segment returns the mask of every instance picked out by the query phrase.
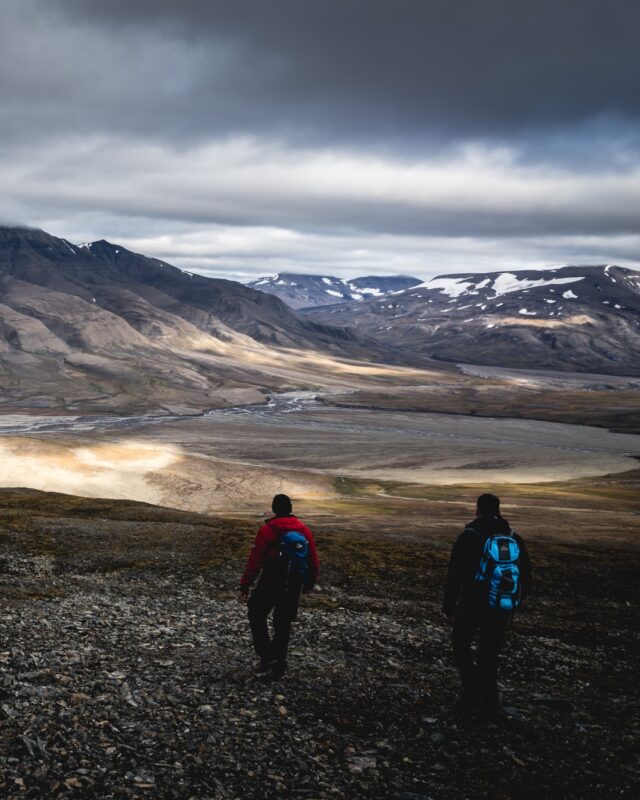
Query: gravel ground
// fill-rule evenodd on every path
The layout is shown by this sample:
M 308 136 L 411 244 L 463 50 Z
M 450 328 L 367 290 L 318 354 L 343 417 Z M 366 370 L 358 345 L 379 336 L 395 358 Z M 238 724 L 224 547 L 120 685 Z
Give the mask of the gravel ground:
M 397 592 L 397 568 L 371 582 L 351 581 L 327 563 L 322 589 L 305 603 L 295 626 L 288 676 L 276 683 L 253 676 L 246 612 L 235 597 L 238 568 L 253 527 L 233 520 L 208 520 L 128 503 L 64 508 L 52 502 L 45 514 L 39 505 L 25 521 L 16 505 L 0 525 L 0 592 L 5 610 L 0 620 L 0 797 L 13 798 L 385 798 L 408 800 L 475 798 L 601 798 L 638 796 L 637 666 L 631 657 L 635 621 L 625 593 L 629 578 L 623 557 L 606 565 L 608 586 L 617 586 L 604 609 L 590 559 L 583 563 L 579 586 L 566 586 L 565 563 L 547 560 L 533 608 L 523 613 L 512 631 L 502 673 L 505 712 L 496 723 L 465 722 L 455 711 L 458 683 L 450 661 L 449 632 L 436 614 L 444 562 L 435 548 L 424 586 Z M 554 557 L 550 544 L 540 555 Z

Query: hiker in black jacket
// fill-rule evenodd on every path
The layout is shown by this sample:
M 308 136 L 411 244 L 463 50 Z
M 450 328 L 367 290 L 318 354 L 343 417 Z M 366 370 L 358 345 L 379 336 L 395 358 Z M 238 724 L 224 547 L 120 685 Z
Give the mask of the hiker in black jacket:
M 467 526 L 454 545 L 449 564 L 442 609 L 447 621 L 453 624 L 452 641 L 455 661 L 462 680 L 462 709 L 467 712 L 478 710 L 490 715 L 500 710 L 497 683 L 498 656 L 507 628 L 512 617 L 512 611 L 489 605 L 489 581 L 476 579 L 483 557 L 484 548 L 488 538 L 501 534 L 510 534 L 519 546 L 520 554 L 518 561 L 520 598 L 527 594 L 531 583 L 531 568 L 525 545 L 521 538 L 511 530 L 507 520 L 500 515 L 500 500 L 492 494 L 484 494 L 477 499 L 477 518 Z M 473 659 L 471 649 L 472 641 L 479 630 L 477 662 Z

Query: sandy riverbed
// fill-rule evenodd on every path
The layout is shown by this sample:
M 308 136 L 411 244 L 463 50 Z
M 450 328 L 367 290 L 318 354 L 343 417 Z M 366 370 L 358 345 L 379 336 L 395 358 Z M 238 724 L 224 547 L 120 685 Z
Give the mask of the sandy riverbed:
M 254 506 L 281 491 L 296 497 L 318 499 L 335 495 L 334 479 L 338 476 L 433 485 L 529 483 L 557 481 L 622 472 L 635 468 L 640 450 L 640 436 L 612 433 L 604 429 L 538 421 L 328 408 L 296 402 L 235 412 L 217 412 L 206 417 L 138 422 L 123 430 L 122 423 L 99 422 L 92 430 L 41 432 L 0 438 L 0 487 L 18 486 L 90 496 L 131 499 L 203 512 Z

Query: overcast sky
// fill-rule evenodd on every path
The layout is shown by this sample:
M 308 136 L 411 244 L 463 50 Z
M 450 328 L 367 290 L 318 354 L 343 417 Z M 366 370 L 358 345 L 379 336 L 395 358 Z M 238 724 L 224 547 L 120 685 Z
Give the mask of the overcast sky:
M 535 0 L 237 0 L 2 0 L 0 7 L 0 222 L 37 226 L 76 242 L 104 238 L 202 273 L 245 280 L 283 270 L 350 276 L 402 272 L 425 278 L 435 274 L 582 263 L 614 263 L 640 267 L 640 3 L 630 0 Z

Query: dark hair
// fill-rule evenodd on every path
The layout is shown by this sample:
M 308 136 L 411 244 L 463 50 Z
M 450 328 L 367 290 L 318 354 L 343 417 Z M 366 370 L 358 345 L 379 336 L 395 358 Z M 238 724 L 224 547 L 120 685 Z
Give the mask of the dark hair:
M 292 504 L 290 498 L 286 495 L 282 494 L 278 494 L 274 496 L 272 503 L 272 510 L 275 516 L 289 516 L 292 512 Z
M 479 515 L 485 517 L 496 516 L 500 516 L 500 501 L 498 497 L 492 494 L 486 493 L 477 498 L 477 510 Z

